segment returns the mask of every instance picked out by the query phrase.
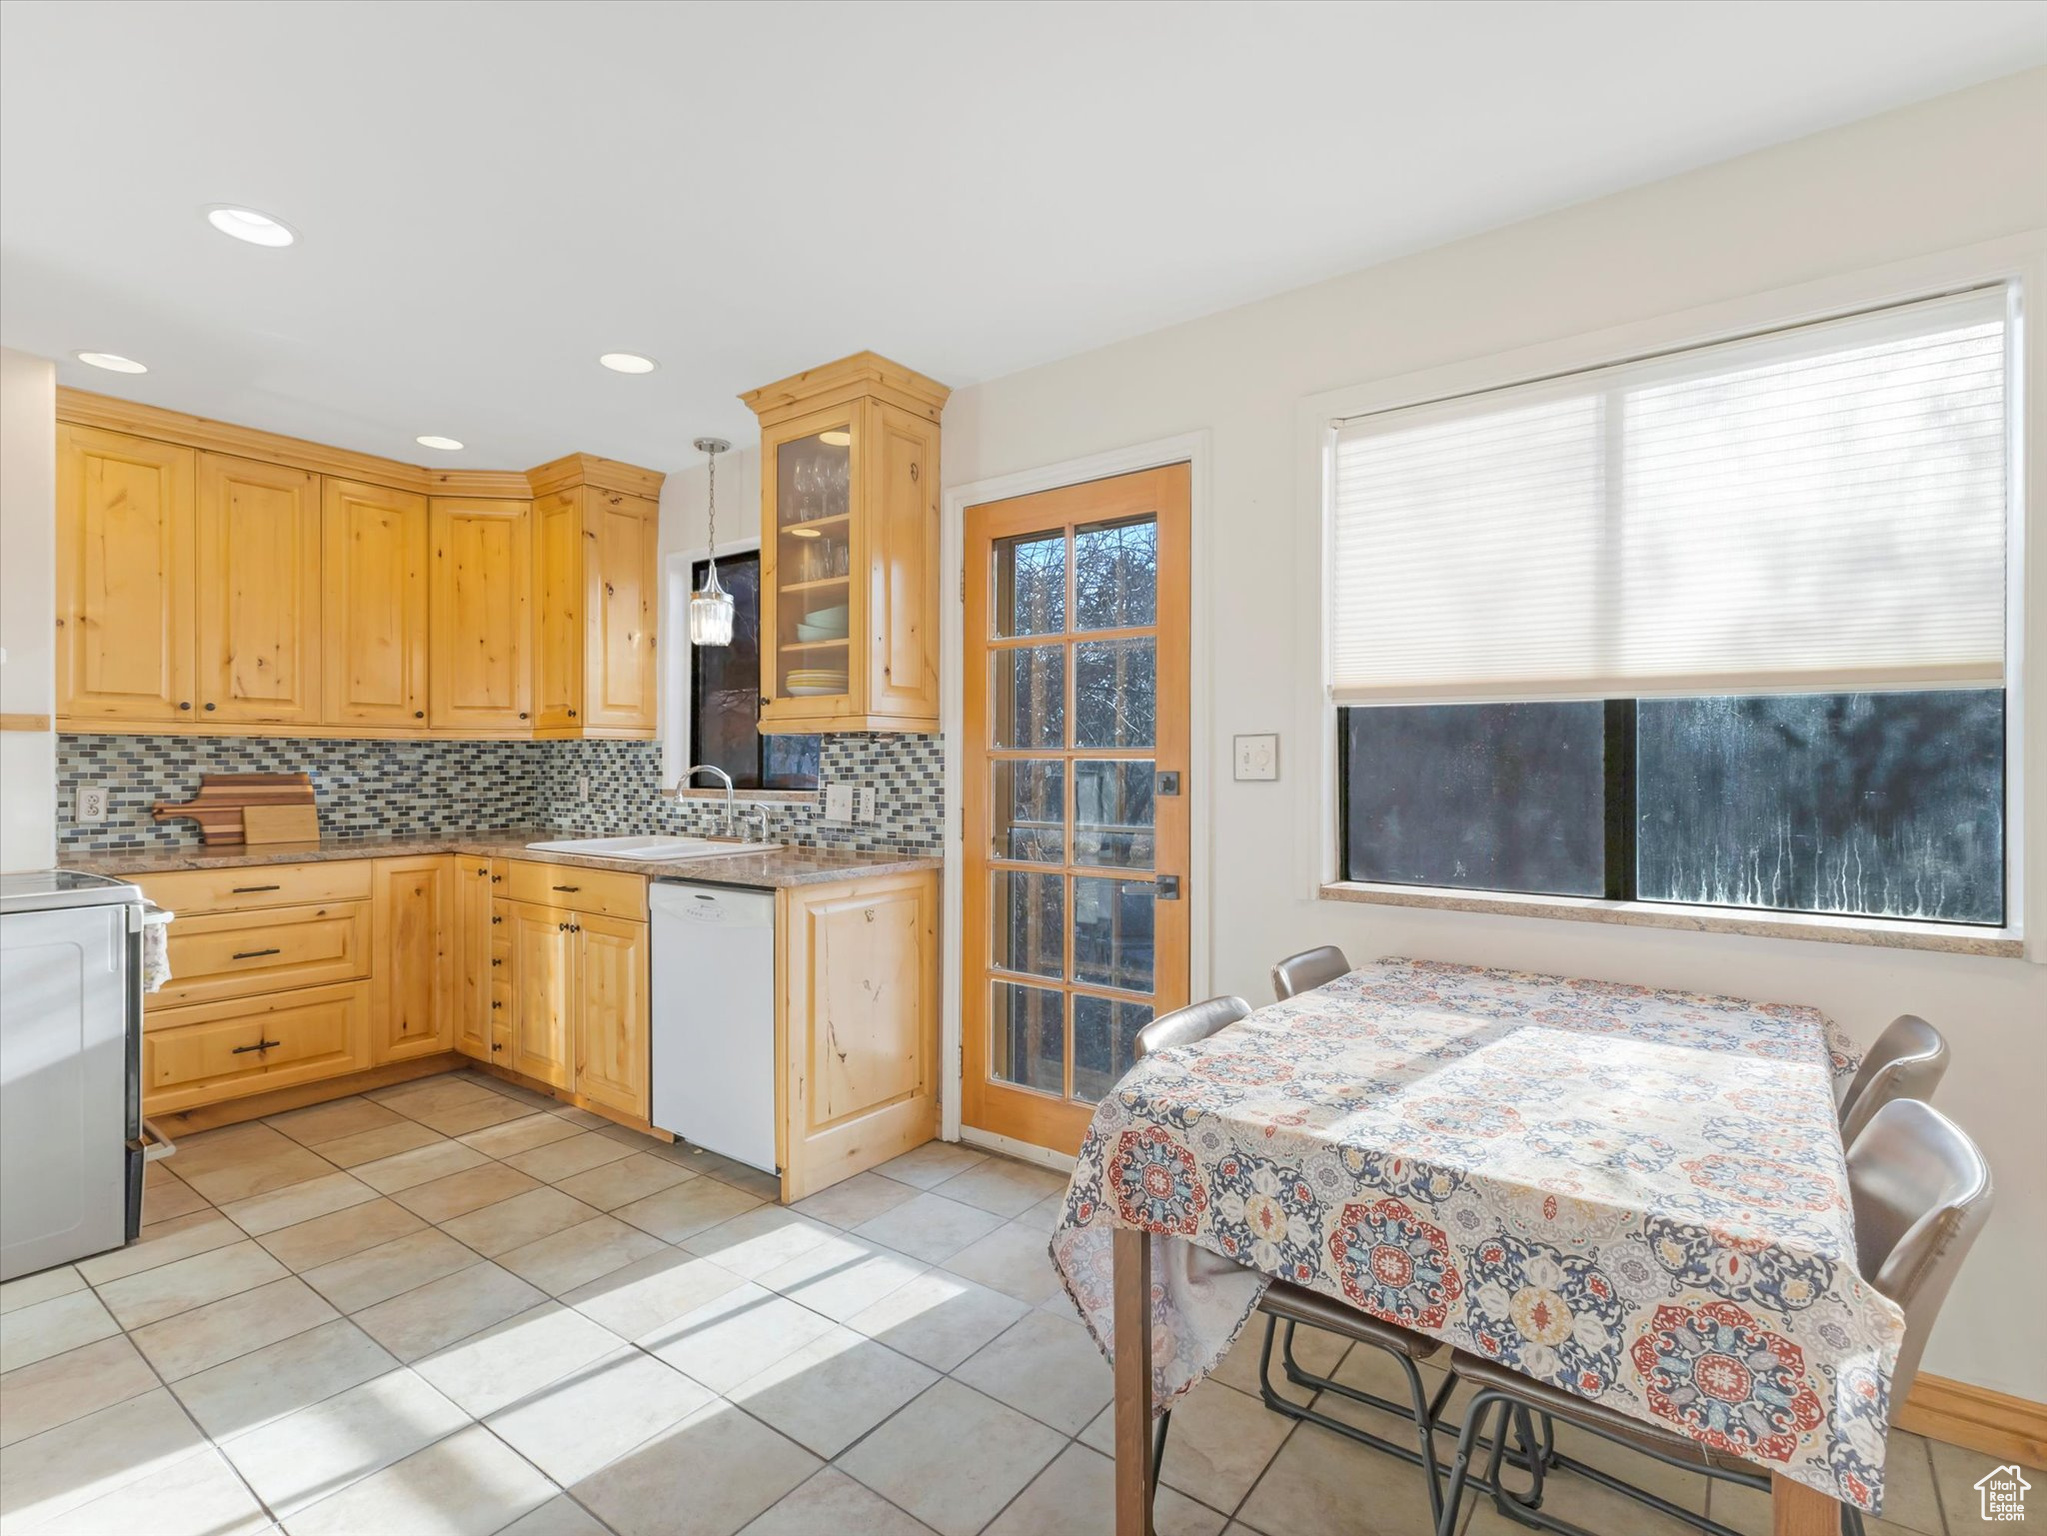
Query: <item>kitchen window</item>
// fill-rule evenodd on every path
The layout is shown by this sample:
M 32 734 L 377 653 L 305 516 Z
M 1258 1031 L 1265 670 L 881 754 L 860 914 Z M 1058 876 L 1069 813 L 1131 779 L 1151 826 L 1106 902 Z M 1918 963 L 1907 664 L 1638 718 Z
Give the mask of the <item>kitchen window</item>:
M 1344 881 L 2000 926 L 2006 921 L 2005 547 L 2010 479 L 2007 292 L 1994 289 L 1339 424 L 1333 452 L 1329 534 L 1331 695 L 1338 709 L 1340 876 Z
M 690 647 L 687 700 L 687 764 L 713 764 L 727 771 L 738 789 L 814 789 L 818 783 L 821 736 L 759 733 L 758 724 L 760 689 L 760 564 L 758 552 L 719 557 L 719 580 L 734 599 L 734 633 L 730 647 Z M 689 590 L 699 589 L 705 578 L 709 562 L 700 559 L 689 566 Z M 715 783 L 707 774 L 695 781 L 697 788 Z M 688 633 L 679 624 L 670 631 Z

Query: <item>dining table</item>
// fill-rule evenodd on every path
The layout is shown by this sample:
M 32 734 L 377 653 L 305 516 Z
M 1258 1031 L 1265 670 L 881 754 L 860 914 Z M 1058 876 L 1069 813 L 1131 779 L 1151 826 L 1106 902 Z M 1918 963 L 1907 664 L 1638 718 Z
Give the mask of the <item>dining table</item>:
M 1144 1056 L 1097 1106 L 1049 1247 L 1064 1286 L 1114 1370 L 1117 1536 L 1150 1536 L 1153 1421 L 1221 1363 L 1275 1276 L 1748 1462 L 1770 1476 L 1775 1536 L 1837 1536 L 1842 1505 L 1881 1509 L 1890 1379 L 1905 1328 L 1901 1308 L 1860 1277 L 1836 1100 L 1859 1064 L 1856 1048 L 1815 1008 L 1604 981 L 1394 957 L 1268 1007 L 1204 1040 Z

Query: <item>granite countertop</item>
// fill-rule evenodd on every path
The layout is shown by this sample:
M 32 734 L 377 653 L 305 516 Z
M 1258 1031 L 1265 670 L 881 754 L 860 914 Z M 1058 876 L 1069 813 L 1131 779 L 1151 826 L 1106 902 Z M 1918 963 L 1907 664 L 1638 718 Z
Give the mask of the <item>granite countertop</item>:
M 406 837 L 323 839 L 319 842 L 217 847 L 202 846 L 77 855 L 61 859 L 58 867 L 105 875 L 130 877 L 179 871 L 449 853 L 511 858 L 633 873 L 655 878 L 679 878 L 701 883 L 760 888 L 807 886 L 865 877 L 941 868 L 942 860 L 934 856 L 796 847 L 672 861 L 631 860 L 532 850 L 526 843 L 578 836 L 542 828 Z

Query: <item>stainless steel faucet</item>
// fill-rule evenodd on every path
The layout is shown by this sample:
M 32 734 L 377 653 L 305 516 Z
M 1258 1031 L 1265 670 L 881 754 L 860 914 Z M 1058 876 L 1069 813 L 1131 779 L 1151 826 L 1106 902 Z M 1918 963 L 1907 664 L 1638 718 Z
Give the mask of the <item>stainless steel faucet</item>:
M 746 842 L 751 843 L 756 841 L 764 843 L 769 840 L 770 824 L 768 813 L 764 806 L 756 804 L 741 813 L 742 836 Z M 758 823 L 758 838 L 755 835 L 756 818 Z
M 686 769 L 678 783 L 686 786 L 698 773 L 710 773 L 723 783 L 724 797 L 723 827 L 726 836 L 732 836 L 734 783 L 729 773 L 716 765 L 706 764 L 696 764 Z

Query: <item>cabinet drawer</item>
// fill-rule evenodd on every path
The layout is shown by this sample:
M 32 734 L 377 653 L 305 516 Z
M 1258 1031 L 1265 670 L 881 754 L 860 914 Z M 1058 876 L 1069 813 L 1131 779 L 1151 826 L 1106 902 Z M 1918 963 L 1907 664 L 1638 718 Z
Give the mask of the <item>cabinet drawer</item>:
M 644 921 L 647 916 L 646 878 L 636 874 L 516 860 L 510 862 L 509 898 L 548 907 Z
M 168 1112 L 360 1070 L 370 1066 L 370 988 L 366 981 L 167 1010 L 154 1017 L 144 1036 L 142 1069 L 145 1113 Z
M 372 863 L 366 859 L 251 866 L 200 871 L 183 871 L 140 877 L 137 881 L 151 901 L 181 915 L 316 903 L 369 900 Z
M 337 902 L 325 904 L 274 908 L 248 912 L 180 913 L 170 926 L 168 940 L 172 980 L 146 1001 L 150 1012 L 185 1004 L 364 978 L 370 973 L 371 908 L 368 902 Z

